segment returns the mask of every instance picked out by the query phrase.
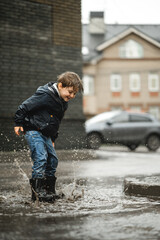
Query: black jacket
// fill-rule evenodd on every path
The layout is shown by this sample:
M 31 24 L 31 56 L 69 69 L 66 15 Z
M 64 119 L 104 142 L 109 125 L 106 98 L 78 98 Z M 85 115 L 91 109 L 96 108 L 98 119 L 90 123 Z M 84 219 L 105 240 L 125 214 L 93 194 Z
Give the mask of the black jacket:
M 15 125 L 18 126 L 22 126 L 24 129 L 24 131 L 31 130 L 36 130 L 40 131 L 44 135 L 48 137 L 51 137 L 52 141 L 53 141 L 57 138 L 58 134 L 59 125 L 61 121 L 68 106 L 67 102 L 66 102 L 61 98 L 59 97 L 58 93 L 54 87 L 53 86 L 53 82 L 52 84 L 51 82 L 47 84 L 38 88 L 34 95 L 29 98 L 22 103 L 18 108 L 18 109 L 15 114 Z

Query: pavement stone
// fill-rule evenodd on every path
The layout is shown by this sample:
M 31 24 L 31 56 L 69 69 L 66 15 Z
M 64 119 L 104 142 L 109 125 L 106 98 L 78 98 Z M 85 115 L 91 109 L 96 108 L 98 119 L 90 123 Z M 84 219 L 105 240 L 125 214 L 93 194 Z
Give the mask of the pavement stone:
M 160 175 L 158 176 L 144 176 L 133 178 L 126 178 L 124 181 L 124 190 L 125 194 L 129 195 L 142 196 L 156 197 L 160 197 Z

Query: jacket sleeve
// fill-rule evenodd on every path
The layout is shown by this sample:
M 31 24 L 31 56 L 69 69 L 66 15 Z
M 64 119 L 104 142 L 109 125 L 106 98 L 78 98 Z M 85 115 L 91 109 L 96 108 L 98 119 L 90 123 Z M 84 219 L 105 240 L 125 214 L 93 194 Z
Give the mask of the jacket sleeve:
M 29 114 L 39 109 L 40 108 L 47 106 L 48 100 L 48 94 L 47 94 L 43 92 L 41 93 L 36 93 L 32 96 L 23 102 L 18 108 L 15 114 L 15 119 L 14 117 L 15 122 L 15 126 L 23 126 L 25 117 Z

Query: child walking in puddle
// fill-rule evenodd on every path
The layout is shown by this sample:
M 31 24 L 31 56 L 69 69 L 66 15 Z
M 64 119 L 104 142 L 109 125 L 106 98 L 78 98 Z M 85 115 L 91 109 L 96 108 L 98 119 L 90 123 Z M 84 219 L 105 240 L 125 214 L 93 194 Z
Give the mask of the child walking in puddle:
M 38 88 L 34 95 L 33 95 L 22 103 L 18 108 L 15 114 L 15 125 L 14 129 L 15 133 L 19 136 L 22 131 L 29 146 L 31 153 L 31 157 L 33 161 L 32 174 L 32 178 L 30 179 L 30 183 L 32 191 L 32 200 L 35 201 L 37 196 L 39 199 L 39 201 L 48 202 L 53 202 L 56 196 L 55 187 L 56 179 L 55 174 L 58 163 L 58 159 L 55 151 L 54 144 L 55 140 L 58 136 L 58 132 L 59 126 L 66 110 L 68 106 L 68 101 L 72 99 L 76 96 L 77 92 L 83 92 L 83 87 L 82 82 L 80 78 L 76 73 L 72 72 L 65 72 L 58 76 L 57 83 L 51 82 L 45 85 Z

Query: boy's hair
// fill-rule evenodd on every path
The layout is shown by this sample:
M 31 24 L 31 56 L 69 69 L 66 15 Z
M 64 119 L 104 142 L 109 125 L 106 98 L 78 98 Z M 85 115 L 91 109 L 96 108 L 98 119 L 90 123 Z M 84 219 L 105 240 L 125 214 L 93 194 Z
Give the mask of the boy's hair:
M 57 83 L 62 83 L 62 86 L 65 87 L 73 87 L 73 90 L 77 92 L 79 92 L 77 91 L 83 92 L 83 86 L 82 81 L 78 75 L 79 74 L 77 74 L 73 72 L 65 72 L 61 74 L 60 74 L 57 79 Z

